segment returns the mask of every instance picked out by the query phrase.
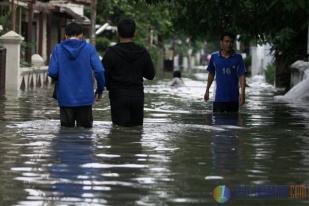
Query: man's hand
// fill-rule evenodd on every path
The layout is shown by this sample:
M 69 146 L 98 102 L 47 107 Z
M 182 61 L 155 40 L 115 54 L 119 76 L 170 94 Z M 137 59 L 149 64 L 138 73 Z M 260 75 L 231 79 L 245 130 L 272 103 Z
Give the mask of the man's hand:
M 209 99 L 209 90 L 214 79 L 215 74 L 211 72 L 208 73 L 207 85 L 206 90 L 204 95 L 204 99 L 206 103 Z
M 240 94 L 239 103 L 240 107 L 241 106 L 245 104 L 245 94 Z
M 98 100 L 102 99 L 102 94 L 96 94 L 96 101 L 100 101 Z
M 204 99 L 206 103 L 209 99 L 209 91 L 207 89 L 204 95 Z
M 245 94 L 246 80 L 245 75 L 241 75 L 239 78 L 241 90 L 239 100 L 239 106 L 241 106 L 245 104 Z
M 96 91 L 95 93 L 95 97 L 96 101 L 100 101 L 98 100 L 102 99 L 102 92 L 100 92 Z
M 98 100 L 102 99 L 102 94 L 97 94 L 95 95 L 96 101 L 100 101 Z

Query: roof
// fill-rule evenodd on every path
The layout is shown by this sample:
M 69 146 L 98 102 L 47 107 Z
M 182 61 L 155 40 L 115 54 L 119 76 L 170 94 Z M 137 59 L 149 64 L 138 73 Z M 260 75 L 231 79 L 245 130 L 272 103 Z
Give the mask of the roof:
M 71 9 L 67 7 L 64 7 L 56 6 L 56 11 L 60 13 L 63 13 L 72 18 L 76 20 L 81 23 L 83 22 L 84 23 L 90 23 L 90 20 L 85 16 L 80 15 L 77 13 L 76 13 Z
M 93 0 L 52 0 L 50 2 L 58 3 L 56 2 L 63 3 L 73 3 L 87 5 L 87 6 L 91 5 L 92 1 Z
M 77 22 L 85 24 L 90 24 L 90 20 L 87 17 L 76 12 L 72 9 L 66 6 L 64 5 L 66 4 L 54 4 L 57 2 L 50 3 L 46 3 L 38 1 L 37 1 L 34 6 L 34 9 L 37 11 L 47 13 L 53 12 L 54 13 L 64 14 L 70 18 L 75 19 Z
M 86 5 L 91 5 L 92 1 L 90 0 L 71 0 L 71 2 L 76 3 L 78 3 Z
M 70 3 L 82 5 L 87 6 L 91 5 L 92 0 L 51 0 L 47 2 L 44 2 L 39 0 L 33 1 L 35 0 L 15 0 L 15 3 L 20 6 L 26 8 L 28 7 L 28 3 L 33 2 L 34 4 L 33 3 L 34 12 L 52 13 L 50 12 L 64 14 L 70 18 L 75 19 L 77 22 L 85 24 L 90 24 L 90 19 L 85 16 L 77 13 L 77 12 L 70 8 L 66 6 L 65 7 L 66 3 Z M 9 4 L 9 0 L 1 0 L 1 4 Z

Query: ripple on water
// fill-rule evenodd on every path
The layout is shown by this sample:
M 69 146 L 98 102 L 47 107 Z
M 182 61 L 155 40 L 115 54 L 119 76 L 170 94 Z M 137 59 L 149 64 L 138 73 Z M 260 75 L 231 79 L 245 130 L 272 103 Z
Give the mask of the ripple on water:
M 24 92 L 20 98 L 10 97 L 2 103 L 3 109 L 0 124 L 1 130 L 0 141 L 1 165 L 0 163 L 1 184 L 6 190 L 1 191 L 4 198 L 0 200 L 0 205 L 78 205 L 201 205 L 216 204 L 212 198 L 212 191 L 218 184 L 233 185 L 246 184 L 250 185 L 307 183 L 309 159 L 308 110 L 300 106 L 273 103 L 272 95 L 276 91 L 259 77 L 248 81 L 247 96 L 247 104 L 240 109 L 239 118 L 234 121 L 228 118 L 218 118 L 212 114 L 212 102 L 203 102 L 205 82 L 184 77 L 185 87 L 175 88 L 166 86 L 168 79 L 145 87 L 145 121 L 143 127 L 127 128 L 113 126 L 110 120 L 109 107 L 107 97 L 95 105 L 94 110 L 95 120 L 93 128 L 88 130 L 80 128 L 68 129 L 60 129 L 56 103 L 47 98 L 48 94 L 43 91 Z M 294 201 L 295 205 L 306 205 L 309 201 Z M 293 204 L 280 201 L 281 206 Z

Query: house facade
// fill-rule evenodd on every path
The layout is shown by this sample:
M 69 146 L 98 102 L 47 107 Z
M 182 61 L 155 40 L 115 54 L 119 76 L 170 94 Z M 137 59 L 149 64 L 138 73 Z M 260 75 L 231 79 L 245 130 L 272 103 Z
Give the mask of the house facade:
M 86 36 L 89 35 L 90 27 L 90 19 L 85 16 L 84 13 L 85 7 L 89 7 L 91 4 L 91 0 L 15 0 L 2 0 L 0 3 L 0 25 L 2 25 L 3 29 L 2 33 L 12 30 L 22 35 L 25 39 L 21 49 L 21 59 L 22 63 L 30 63 L 32 54 L 39 54 L 44 60 L 46 64 L 49 62 L 50 55 L 54 46 L 64 39 L 64 29 L 66 24 L 73 21 L 82 24 Z

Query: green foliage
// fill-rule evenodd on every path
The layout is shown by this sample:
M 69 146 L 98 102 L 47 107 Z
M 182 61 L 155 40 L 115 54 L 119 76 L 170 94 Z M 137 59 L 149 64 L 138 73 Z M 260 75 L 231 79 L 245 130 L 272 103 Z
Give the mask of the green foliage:
M 191 48 L 192 46 L 192 53 L 195 54 L 201 50 L 201 49 L 205 48 L 205 40 L 201 40 L 195 39 L 197 40 L 192 41 Z
M 237 2 L 229 0 L 220 0 L 216 1 L 210 0 L 195 0 L 191 1 L 183 0 L 175 0 L 171 2 L 171 6 L 175 12 L 173 13 L 173 21 L 178 30 L 184 31 L 190 35 L 206 37 L 211 40 L 217 39 L 222 32 L 227 30 L 241 35 L 242 40 L 256 38 L 261 42 L 265 41 L 272 42 L 273 38 L 283 29 L 283 33 L 279 33 L 279 36 L 285 36 L 287 31 L 299 32 L 306 28 L 308 24 L 309 6 L 308 0 L 300 0 L 296 1 L 286 0 L 274 0 L 270 1 L 266 0 L 242 0 Z
M 154 65 L 157 75 L 156 75 L 157 77 L 161 75 L 160 74 L 161 68 L 160 69 L 161 64 L 159 64 L 163 61 L 160 55 L 161 51 L 160 48 L 156 47 L 150 47 L 148 50 L 149 52 Z
M 0 16 L 0 25 L 4 26 L 3 27 L 3 31 L 1 32 L 0 33 L 0 34 L 6 32 L 6 29 L 9 25 L 8 26 L 9 22 L 9 15 L 2 15 L 4 16 Z
M 164 39 L 166 39 L 172 36 L 173 29 L 173 25 L 171 19 L 168 3 L 164 2 L 144 0 L 137 1 L 135 0 L 104 0 L 98 1 L 97 10 L 97 23 L 102 24 L 108 22 L 113 25 L 116 26 L 119 21 L 124 17 L 129 17 L 135 20 L 137 27 L 137 34 L 135 38 L 135 42 L 146 47 L 151 55 L 154 65 L 156 68 L 158 76 L 160 76 L 160 68 L 162 61 L 161 49 L 163 44 Z M 108 39 L 103 39 L 97 38 L 97 48 L 101 52 L 105 49 L 108 43 Z M 153 35 L 157 37 L 158 41 L 155 45 L 149 46 L 149 37 L 152 30 Z
M 276 66 L 288 65 L 298 59 L 304 59 L 306 56 L 306 46 L 309 11 L 309 1 L 307 0 L 241 0 L 237 1 L 227 0 L 138 0 L 103 0 L 98 2 L 98 23 L 102 24 L 107 21 L 116 25 L 121 18 L 125 16 L 133 18 L 137 23 L 137 33 L 136 42 L 146 46 L 148 42 L 150 32 L 152 29 L 160 41 L 154 46 L 161 47 L 166 43 L 173 45 L 173 41 L 177 40 L 181 40 L 181 44 L 174 44 L 176 51 L 185 55 L 189 48 L 193 48 L 193 53 L 206 45 L 202 42 L 218 42 L 220 35 L 225 31 L 230 31 L 240 35 L 240 40 L 247 45 L 253 40 L 258 43 L 264 43 L 268 42 L 272 45 L 276 55 Z M 277 59 L 280 55 L 285 58 Z M 285 61 L 283 64 L 277 61 Z M 189 37 L 189 42 L 185 41 Z M 210 47 L 215 45 L 207 45 Z
M 0 25 L 3 25 L 6 21 L 6 16 L 0 16 Z
M 110 46 L 111 41 L 108 39 L 104 37 L 97 37 L 96 40 L 96 49 L 97 49 L 99 53 L 103 53 L 108 47 L 109 46 Z
M 107 21 L 116 26 L 120 19 L 124 17 L 128 17 L 132 18 L 136 21 L 137 25 L 137 31 L 136 42 L 145 45 L 147 44 L 150 30 L 153 30 L 155 35 L 162 37 L 170 36 L 172 29 L 172 24 L 169 11 L 165 5 L 167 3 L 152 4 L 148 4 L 147 1 L 143 0 L 138 1 L 134 0 L 106 0 L 102 1 L 98 1 L 97 10 L 98 8 L 98 15 L 97 22 L 101 24 L 105 23 Z
M 30 48 L 35 47 L 35 43 L 29 43 L 25 41 L 22 41 L 21 43 L 21 47 L 20 52 L 21 50 L 20 57 L 21 57 L 20 62 L 21 60 L 20 64 L 21 66 L 30 67 L 31 65 L 31 63 L 26 61 L 26 50 Z
M 288 65 L 298 59 L 304 59 L 306 56 L 306 47 L 309 12 L 309 0 L 299 0 L 295 1 L 291 0 L 242 0 L 238 1 L 226 0 L 171 0 L 171 9 L 173 9 L 172 20 L 178 33 L 182 32 L 194 38 L 201 37 L 209 41 L 217 40 L 223 31 L 230 31 L 240 35 L 240 40 L 244 42 L 249 42 L 253 39 L 258 43 L 264 43 L 269 42 L 272 46 L 275 53 L 286 57 L 279 60 L 285 60 L 284 64 L 276 62 L 276 66 L 285 64 Z
M 270 84 L 274 84 L 275 70 L 275 66 L 272 64 L 268 64 L 266 67 L 265 73 L 263 74 L 265 74 L 265 78 L 266 82 Z
M 204 40 L 196 39 L 192 41 L 190 38 L 182 34 L 178 34 L 177 37 L 175 34 L 174 38 L 170 40 L 170 48 L 173 48 L 176 54 L 179 54 L 183 56 L 188 56 L 188 51 L 191 50 L 192 50 L 192 55 L 196 54 L 199 51 L 205 47 L 205 42 Z

